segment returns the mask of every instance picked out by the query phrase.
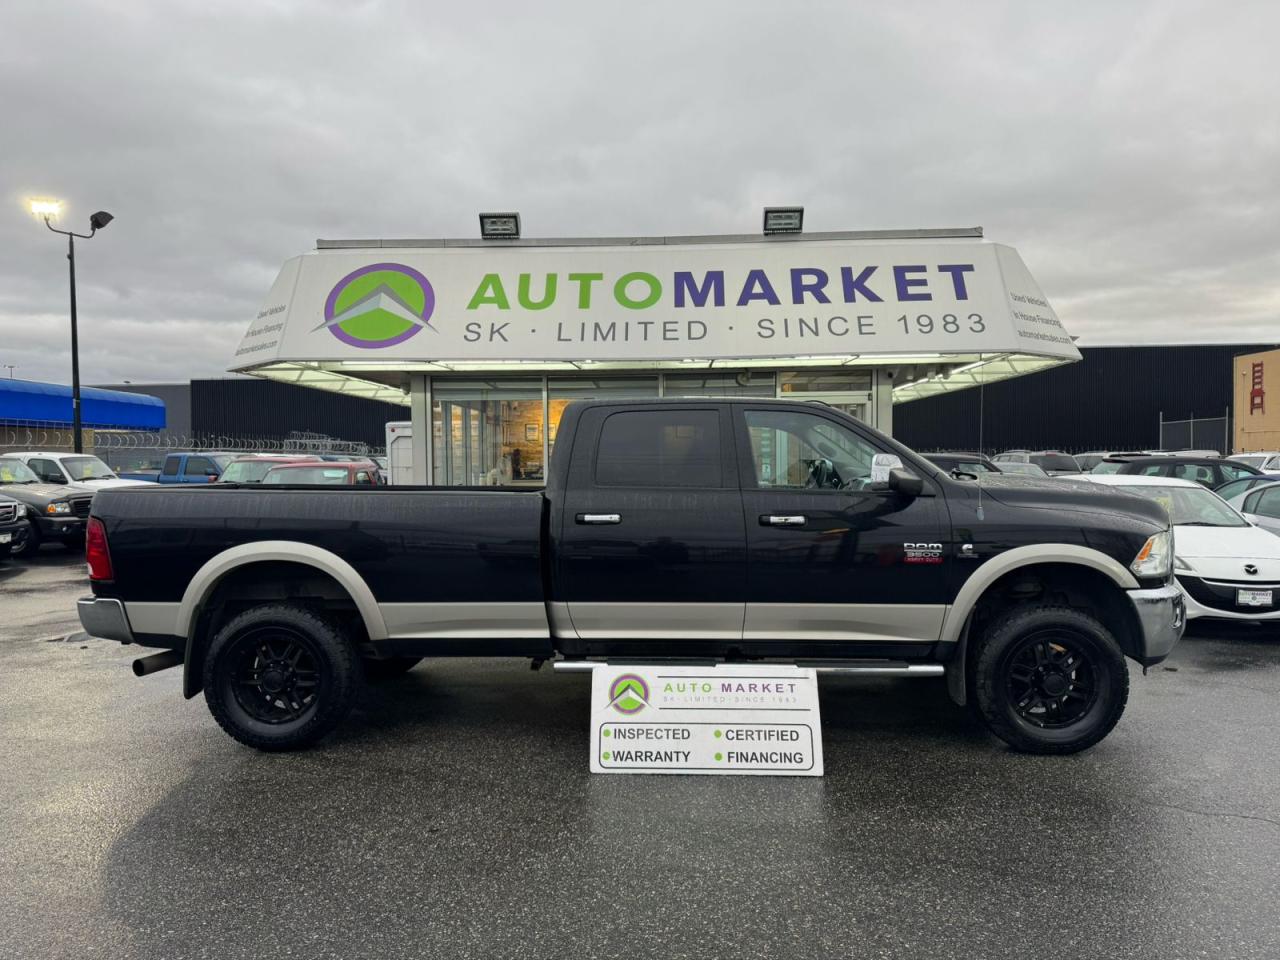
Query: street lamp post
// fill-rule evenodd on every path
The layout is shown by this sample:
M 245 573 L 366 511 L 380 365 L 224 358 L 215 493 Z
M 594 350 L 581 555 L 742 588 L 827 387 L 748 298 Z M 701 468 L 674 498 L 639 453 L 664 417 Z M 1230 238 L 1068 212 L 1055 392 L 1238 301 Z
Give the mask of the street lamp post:
M 70 317 L 72 372 L 73 428 L 73 444 L 75 453 L 83 453 L 81 404 L 78 353 L 78 338 L 74 238 L 92 239 L 96 232 L 106 226 L 114 217 L 105 211 L 95 212 L 90 218 L 91 232 L 86 235 L 67 230 L 58 230 L 52 226 L 51 218 L 57 215 L 60 204 L 48 201 L 34 201 L 31 205 L 32 213 L 42 217 L 48 230 L 68 237 L 68 251 L 70 291 Z

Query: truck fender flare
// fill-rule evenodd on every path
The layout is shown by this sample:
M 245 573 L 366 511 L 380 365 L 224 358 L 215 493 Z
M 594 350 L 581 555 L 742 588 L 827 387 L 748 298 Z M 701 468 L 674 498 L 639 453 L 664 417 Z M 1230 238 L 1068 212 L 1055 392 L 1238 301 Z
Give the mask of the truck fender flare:
M 212 557 L 194 575 L 187 587 L 178 610 L 176 627 L 179 635 L 187 639 L 189 647 L 197 617 L 205 601 L 222 579 L 233 570 L 252 563 L 275 561 L 298 563 L 313 567 L 333 577 L 351 596 L 364 622 L 370 640 L 386 640 L 388 633 L 381 611 L 367 583 L 349 563 L 330 551 L 306 543 L 282 541 L 263 541 L 232 547 Z
M 1046 564 L 1070 564 L 1090 568 L 1107 576 L 1118 588 L 1126 590 L 1137 589 L 1140 585 L 1131 572 L 1117 560 L 1093 548 L 1068 544 L 1035 544 L 1015 548 L 996 555 L 982 563 L 965 582 L 947 611 L 939 640 L 945 644 L 954 644 L 960 639 L 963 629 L 979 599 L 996 580 L 1015 569 Z
M 967 702 L 967 651 L 971 615 L 979 599 L 996 580 L 1013 570 L 1045 564 L 1070 564 L 1092 569 L 1105 575 L 1119 588 L 1126 590 L 1137 589 L 1140 585 L 1129 570 L 1113 558 L 1095 549 L 1074 545 L 1054 544 L 1050 545 L 1029 545 L 1012 549 L 991 558 L 978 567 L 961 588 L 946 614 L 940 636 L 940 649 L 953 651 L 946 665 L 948 691 L 952 701 L 961 706 Z

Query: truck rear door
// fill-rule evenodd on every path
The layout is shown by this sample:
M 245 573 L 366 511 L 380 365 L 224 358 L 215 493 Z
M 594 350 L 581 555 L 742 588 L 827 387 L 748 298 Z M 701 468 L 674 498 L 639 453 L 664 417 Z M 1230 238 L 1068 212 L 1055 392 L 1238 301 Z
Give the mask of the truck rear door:
M 573 632 L 583 640 L 737 641 L 742 635 L 746 584 L 746 539 L 733 448 L 732 424 L 726 404 L 664 404 L 595 407 L 584 413 L 577 429 L 562 510 L 558 514 L 557 599 L 566 606 Z
M 792 641 L 802 643 L 816 655 L 900 656 L 903 644 L 918 644 L 922 653 L 938 638 L 947 600 L 946 570 L 952 556 L 946 513 L 926 478 L 926 495 L 912 499 L 872 482 L 872 459 L 883 450 L 873 436 L 830 409 L 735 405 L 748 549 L 748 589 L 744 641 Z

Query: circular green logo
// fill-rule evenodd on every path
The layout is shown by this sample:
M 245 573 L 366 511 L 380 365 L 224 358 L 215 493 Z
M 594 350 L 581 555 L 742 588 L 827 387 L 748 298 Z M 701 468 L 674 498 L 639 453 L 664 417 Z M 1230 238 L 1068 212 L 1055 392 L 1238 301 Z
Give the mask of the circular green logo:
M 624 674 L 615 679 L 609 690 L 610 705 L 618 712 L 627 715 L 634 715 L 648 705 L 649 691 L 648 685 L 642 677 L 634 674 Z
M 337 283 L 328 295 L 321 327 L 326 328 L 338 339 L 352 346 L 371 349 L 388 347 L 405 341 L 430 325 L 430 318 L 435 308 L 435 296 L 431 284 L 423 274 L 412 268 L 398 263 L 376 263 L 353 271 Z

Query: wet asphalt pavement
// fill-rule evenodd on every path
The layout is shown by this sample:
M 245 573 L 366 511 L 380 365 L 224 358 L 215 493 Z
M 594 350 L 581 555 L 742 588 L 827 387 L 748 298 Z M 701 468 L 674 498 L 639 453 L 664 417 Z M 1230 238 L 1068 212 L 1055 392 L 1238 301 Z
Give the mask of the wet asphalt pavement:
M 1201 627 L 1145 679 L 1136 668 L 1128 711 L 1113 735 L 1091 751 L 1069 759 L 1012 754 L 947 699 L 942 680 L 823 680 L 826 776 L 822 779 L 590 776 L 587 771 L 588 678 L 530 671 L 523 660 L 429 660 L 404 677 L 371 689 L 347 725 L 315 750 L 291 755 L 255 754 L 220 733 L 201 700 L 183 701 L 177 671 L 135 680 L 127 666 L 138 649 L 75 637 L 74 597 L 86 592 L 80 561 L 50 546 L 31 563 L 0 566 L 0 957 L 310 958 L 417 957 L 906 957 L 1275 958 L 1280 944 L 1280 634 Z

